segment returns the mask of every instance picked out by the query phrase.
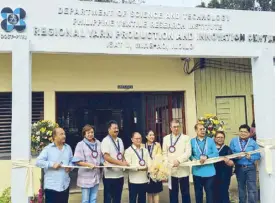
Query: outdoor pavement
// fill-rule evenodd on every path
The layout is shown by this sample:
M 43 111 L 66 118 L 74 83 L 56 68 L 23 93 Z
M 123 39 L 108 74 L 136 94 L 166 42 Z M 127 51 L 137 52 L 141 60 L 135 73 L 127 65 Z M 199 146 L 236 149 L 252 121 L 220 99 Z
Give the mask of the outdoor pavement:
M 230 187 L 230 191 L 231 203 L 238 203 L 237 185 L 236 178 L 235 176 L 232 176 L 231 186 Z M 163 188 L 163 192 L 161 193 L 160 194 L 160 203 L 169 203 L 169 194 L 167 184 L 165 183 Z M 70 194 L 70 196 L 69 203 L 81 203 L 81 193 L 78 191 L 78 193 L 77 190 L 71 192 L 74 192 Z M 120 203 L 128 203 L 128 193 L 127 184 L 125 182 L 122 198 L 122 202 Z M 103 201 L 103 187 L 101 183 L 100 188 L 100 190 L 98 194 L 98 198 L 97 202 L 100 203 L 104 202 Z M 194 203 L 195 203 L 195 197 L 193 185 L 191 182 L 190 186 L 191 202 Z

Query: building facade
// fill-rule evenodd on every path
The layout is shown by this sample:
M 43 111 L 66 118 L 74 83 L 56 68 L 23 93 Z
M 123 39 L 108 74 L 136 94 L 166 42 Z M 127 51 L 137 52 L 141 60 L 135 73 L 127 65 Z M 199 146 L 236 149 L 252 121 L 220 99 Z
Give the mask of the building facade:
M 274 67 L 271 59 L 275 56 L 275 19 L 272 12 L 252 12 L 202 9 L 198 8 L 162 7 L 157 6 L 114 4 L 104 4 L 87 1 L 67 0 L 52 0 L 41 2 L 27 0 L 23 2 L 10 2 L 5 0 L 0 3 L 1 14 L 0 45 L 0 101 L 2 101 L 0 150 L 5 156 L 0 163 L 3 188 L 12 184 L 12 201 L 26 203 L 28 199 L 24 191 L 27 168 L 12 168 L 12 164 L 19 159 L 28 162 L 30 158 L 30 122 L 42 118 L 59 122 L 66 130 L 68 143 L 73 147 L 81 137 L 79 133 L 83 124 L 90 123 L 96 125 L 96 135 L 101 139 L 106 133 L 105 123 L 111 119 L 117 119 L 126 147 L 129 143 L 129 137 L 133 129 L 145 133 L 150 128 L 155 129 L 160 141 L 162 136 L 169 132 L 169 121 L 175 117 L 181 120 L 183 132 L 194 137 L 194 125 L 198 116 L 206 112 L 217 113 L 222 119 L 226 120 L 230 134 L 234 135 L 236 127 L 228 122 L 234 119 L 233 115 L 242 118 L 243 111 L 245 119 L 238 122 L 249 120 L 252 115 L 244 103 L 249 101 L 250 78 L 243 80 L 241 75 L 228 70 L 224 72 L 210 69 L 202 69 L 200 73 L 185 74 L 187 64 L 192 67 L 196 64 L 191 60 L 187 63 L 183 63 L 187 57 L 192 58 L 251 58 L 256 112 L 257 134 L 264 139 L 273 139 L 274 129 L 266 126 L 274 126 L 271 110 L 275 108 L 275 93 L 271 85 L 275 83 Z M 262 191 L 270 190 L 267 186 L 274 185 L 274 179 L 265 172 L 265 164 L 261 163 L 260 168 Z M 263 191 L 260 198 L 265 202 L 269 202 Z M 38 169 L 34 180 L 39 184 Z M 10 151 L 12 160 L 4 158 Z M 210 77 L 215 73 L 222 77 Z M 220 78 L 225 81 L 216 82 Z M 249 90 L 243 91 L 243 86 Z M 31 109 L 31 102 L 35 108 Z M 265 100 L 265 109 L 262 105 Z M 218 90 L 213 90 L 219 86 Z
M 100 141 L 107 133 L 106 123 L 112 119 L 116 120 L 120 127 L 120 135 L 127 147 L 130 143 L 131 132 L 138 131 L 145 135 L 148 129 L 152 129 L 156 132 L 158 141 L 162 143 L 162 137 L 170 132 L 169 127 L 170 120 L 174 118 L 180 120 L 182 124 L 182 131 L 193 137 L 194 133 L 193 127 L 197 118 L 207 113 L 215 114 L 225 122 L 226 137 L 226 144 L 237 134 L 239 125 L 243 123 L 251 123 L 253 118 L 251 66 L 248 59 L 206 59 L 202 67 L 189 74 L 183 71 L 183 62 L 179 59 L 173 59 L 162 57 L 141 57 L 90 55 L 80 55 L 76 56 L 66 55 L 34 54 L 33 59 L 33 66 L 32 75 L 33 81 L 32 92 L 32 122 L 45 119 L 55 121 L 66 130 L 67 142 L 74 149 L 77 143 L 82 139 L 81 132 L 83 126 L 88 123 L 94 125 L 96 129 L 96 136 Z M 10 176 L 11 162 L 10 158 L 11 142 L 11 54 L 1 54 L 1 75 L 0 104 L 1 108 L 0 113 L 1 119 L 0 124 L 1 138 L 0 155 L 2 159 L 0 164 L 6 172 L 3 176 L 3 189 L 10 185 Z M 190 60 L 189 66 L 193 68 L 199 59 Z M 36 170 L 36 176 L 40 175 L 39 170 Z M 36 189 L 40 183 L 36 181 Z
M 194 79 L 194 74 L 188 75 L 183 72 L 183 62 L 177 58 L 132 56 L 81 55 L 34 54 L 32 58 L 33 65 L 32 70 L 32 117 L 33 122 L 43 119 L 58 122 L 60 126 L 64 127 L 67 135 L 67 143 L 74 149 L 77 143 L 82 140 L 81 131 L 83 126 L 88 123 L 94 125 L 96 129 L 96 136 L 100 141 L 107 133 L 107 122 L 113 118 L 119 123 L 120 133 L 125 145 L 129 147 L 131 133 L 138 131 L 145 135 L 148 129 L 152 129 L 156 132 L 158 141 L 162 141 L 162 137 L 170 132 L 169 123 L 172 118 L 179 119 L 182 124 L 182 131 L 194 137 L 193 127 L 196 121 L 196 109 Z M 10 54 L 0 54 L 0 107 L 0 124 L 1 140 L 0 155 L 2 159 L 0 165 L 7 173 L 2 173 L 0 189 L 10 186 L 11 168 L 10 154 L 11 150 L 11 98 L 12 84 L 11 80 L 12 74 L 12 58 Z M 39 170 L 36 170 L 36 189 L 39 185 Z

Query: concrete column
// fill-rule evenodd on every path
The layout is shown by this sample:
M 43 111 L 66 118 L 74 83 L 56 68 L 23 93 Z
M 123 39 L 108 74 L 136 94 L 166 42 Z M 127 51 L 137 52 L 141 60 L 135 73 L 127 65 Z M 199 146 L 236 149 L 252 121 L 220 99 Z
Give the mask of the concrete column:
M 29 41 L 13 40 L 12 57 L 12 133 L 11 148 L 12 150 L 11 155 L 12 161 L 19 160 L 30 160 L 31 154 L 30 155 L 31 129 L 31 106 L 32 102 L 31 97 L 32 88 L 31 65 L 31 59 L 30 46 Z M 27 168 L 19 168 L 15 169 L 12 169 L 11 186 L 11 193 L 12 203 L 29 203 L 28 198 L 26 192 L 26 187 L 25 182 L 26 180 Z
M 268 139 L 267 143 L 271 145 L 272 139 L 275 139 L 275 68 L 273 62 L 273 55 L 272 50 L 264 49 L 260 56 L 252 59 L 253 92 L 254 96 L 255 119 L 256 125 L 256 131 L 257 139 Z M 261 203 L 275 203 L 275 151 L 273 148 L 272 155 L 272 160 L 266 160 L 264 152 L 261 154 L 262 158 L 260 162 L 259 172 L 260 182 L 260 195 Z M 273 172 L 270 176 L 267 172 L 265 168 L 266 161 L 273 161 Z
M 185 87 L 186 90 L 184 94 L 185 116 L 184 114 L 186 121 L 186 133 L 192 138 L 196 137 L 196 134 L 194 128 L 195 123 L 196 125 L 197 120 L 197 116 L 201 116 L 202 115 L 197 115 L 196 103 L 195 86 L 194 80 L 195 80 L 194 72 L 188 76 L 187 80 L 191 81 L 188 84 L 190 85 Z M 191 60 L 190 63 L 190 67 L 193 67 L 194 65 L 194 60 Z

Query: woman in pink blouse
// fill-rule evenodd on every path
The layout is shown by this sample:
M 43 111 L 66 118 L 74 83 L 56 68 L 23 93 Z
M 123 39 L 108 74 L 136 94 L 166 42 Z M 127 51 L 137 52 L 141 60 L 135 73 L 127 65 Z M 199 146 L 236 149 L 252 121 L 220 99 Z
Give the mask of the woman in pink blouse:
M 101 148 L 100 150 L 101 143 L 94 136 L 94 127 L 90 125 L 86 125 L 83 127 L 82 134 L 85 138 L 77 144 L 75 151 L 74 157 L 72 162 L 80 166 L 90 167 L 88 168 L 82 168 L 78 170 L 77 186 L 82 187 L 82 203 L 97 203 L 97 197 L 98 189 L 100 181 L 100 169 L 94 167 L 100 165 L 103 161 L 101 154 Z

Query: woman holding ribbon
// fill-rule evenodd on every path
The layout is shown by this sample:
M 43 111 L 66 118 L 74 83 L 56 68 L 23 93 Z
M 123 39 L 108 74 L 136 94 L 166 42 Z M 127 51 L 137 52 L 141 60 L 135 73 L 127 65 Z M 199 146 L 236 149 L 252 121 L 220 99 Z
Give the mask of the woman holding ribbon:
M 149 130 L 147 135 L 146 138 L 147 142 L 146 140 L 145 148 L 147 149 L 151 159 L 152 161 L 156 156 L 157 155 L 162 155 L 162 151 L 161 146 L 158 142 L 155 142 L 155 135 L 153 131 L 151 130 Z M 162 182 L 158 181 L 159 182 L 154 182 L 151 178 L 150 181 L 148 185 L 147 184 L 148 202 L 151 203 L 158 203 L 159 201 L 159 193 L 163 191 L 163 187 Z
M 146 191 L 148 182 L 148 178 L 147 176 L 149 167 L 151 162 L 148 151 L 142 146 L 142 137 L 140 133 L 136 132 L 133 132 L 131 140 L 132 140 L 132 144 L 125 152 L 125 158 L 127 162 L 130 166 L 135 167 L 135 169 L 133 169 L 129 170 L 129 202 L 132 203 L 146 203 Z
M 101 154 L 101 147 L 100 149 L 101 144 L 94 136 L 94 127 L 90 125 L 84 125 L 82 132 L 84 139 L 77 144 L 75 151 L 74 157 L 72 162 L 80 166 L 89 167 L 87 168 L 80 168 L 78 171 L 77 186 L 82 187 L 82 203 L 97 203 L 97 197 L 98 189 L 100 181 L 100 169 L 94 167 L 99 165 L 104 162 Z
M 233 161 L 223 156 L 226 156 L 232 154 L 232 151 L 229 146 L 228 146 L 224 144 L 225 138 L 225 133 L 221 131 L 217 131 L 214 137 L 215 143 L 218 150 L 219 154 L 220 157 L 224 157 L 224 161 L 218 162 L 214 164 L 216 170 L 215 181 L 214 197 L 215 203 L 230 203 L 229 194 L 229 189 L 234 163 Z

